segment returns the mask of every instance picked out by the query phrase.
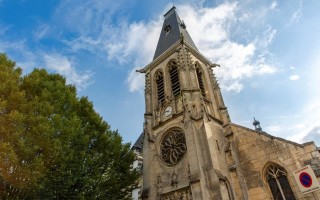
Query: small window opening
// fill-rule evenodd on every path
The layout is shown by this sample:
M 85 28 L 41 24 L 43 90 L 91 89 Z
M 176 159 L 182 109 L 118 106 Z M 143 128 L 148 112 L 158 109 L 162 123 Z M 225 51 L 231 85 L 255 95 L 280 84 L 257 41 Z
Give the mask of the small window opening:
M 217 139 L 216 141 L 217 149 L 220 151 L 219 143 Z
M 203 74 L 198 65 L 196 67 L 196 71 L 199 87 L 199 88 L 201 92 L 202 96 L 206 97 L 204 96 L 206 96 L 204 84 L 203 79 Z
M 171 29 L 171 26 L 170 25 L 166 25 L 164 28 L 164 30 L 167 34 Z
M 164 84 L 163 73 L 160 71 L 158 71 L 156 77 L 157 88 L 158 100 L 159 104 L 163 103 L 165 99 Z
M 179 74 L 178 70 L 177 65 L 173 60 L 170 64 L 169 68 L 169 72 L 171 81 L 172 93 L 175 97 L 176 96 L 180 95 L 181 92 L 179 78 Z

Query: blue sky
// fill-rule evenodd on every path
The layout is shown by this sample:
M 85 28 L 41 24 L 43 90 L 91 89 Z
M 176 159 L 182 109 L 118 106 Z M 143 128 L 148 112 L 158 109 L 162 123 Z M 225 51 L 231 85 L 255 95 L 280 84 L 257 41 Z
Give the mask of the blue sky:
M 320 80 L 320 1 L 316 0 L 279 1 L 275 0 L 257 1 L 246 0 L 240 1 L 216 1 L 174 0 L 180 18 L 184 20 L 188 31 L 201 53 L 213 62 L 222 65 L 215 71 L 222 90 L 223 96 L 233 122 L 251 128 L 254 116 L 260 121 L 263 130 L 273 135 L 301 143 L 314 139 L 320 147 L 320 96 L 319 92 Z M 125 142 L 134 142 L 142 131 L 144 108 L 144 77 L 134 72 L 137 68 L 141 68 L 151 62 L 159 36 L 163 20 L 163 15 L 172 5 L 172 1 L 122 0 L 115 1 L 107 0 L 93 0 L 89 1 L 67 0 L 60 1 L 54 0 L 0 0 L 0 52 L 6 52 L 27 74 L 36 67 L 45 68 L 50 72 L 63 74 L 68 82 L 77 86 L 79 95 L 88 97 L 94 104 L 96 110 L 111 125 L 112 129 L 118 129 Z

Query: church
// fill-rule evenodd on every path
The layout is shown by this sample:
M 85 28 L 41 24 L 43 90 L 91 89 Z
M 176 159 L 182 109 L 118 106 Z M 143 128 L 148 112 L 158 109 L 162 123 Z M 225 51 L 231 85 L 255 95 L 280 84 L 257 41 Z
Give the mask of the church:
M 186 24 L 179 17 L 174 6 L 165 15 L 162 29 L 152 62 L 143 68 L 136 71 L 145 74 L 145 108 L 143 132 L 132 148 L 137 154 L 137 159 L 133 165 L 134 168 L 141 170 L 141 180 L 139 185 L 133 192 L 133 199 L 152 200 L 258 200 L 270 199 L 281 200 L 320 199 L 319 181 L 320 177 L 320 148 L 316 146 L 314 142 L 300 144 L 270 135 L 262 130 L 258 121 L 254 120 L 255 129 L 247 128 L 232 122 L 222 96 L 218 82 L 215 76 L 215 68 L 220 65 L 211 62 L 201 54 L 187 31 Z M 309 168 L 315 175 L 304 177 L 304 172 L 296 180 L 295 171 Z

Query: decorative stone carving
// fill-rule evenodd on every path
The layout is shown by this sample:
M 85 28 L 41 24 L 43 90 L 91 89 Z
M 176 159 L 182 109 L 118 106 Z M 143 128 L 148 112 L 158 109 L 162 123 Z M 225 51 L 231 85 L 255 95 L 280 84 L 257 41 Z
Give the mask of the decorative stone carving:
M 159 195 L 162 191 L 162 182 L 160 174 L 157 178 L 157 191 Z
M 231 151 L 231 141 L 229 140 L 227 140 L 224 147 L 224 151 L 227 152 Z
M 188 49 L 187 49 L 185 45 L 182 45 L 180 49 L 178 51 L 178 65 L 180 68 L 181 69 L 186 70 L 195 69 L 191 66 L 193 66 L 193 63 L 191 58 L 191 54 Z
M 145 93 L 150 94 L 151 94 L 151 86 L 150 73 L 146 73 L 145 78 Z
M 161 143 L 161 157 L 164 162 L 169 165 L 174 165 L 178 163 L 182 158 L 186 152 L 187 147 L 186 146 L 186 142 L 185 138 L 184 133 L 179 130 L 172 130 L 164 137 Z
M 208 67 L 209 68 L 207 68 L 210 79 L 213 89 L 220 89 L 219 86 L 219 84 L 218 84 L 215 76 L 212 69 Z
M 189 111 L 191 119 L 196 120 L 202 119 L 204 115 L 204 108 L 202 104 L 200 105 L 198 105 L 195 101 L 191 101 L 189 105 L 187 105 L 187 108 L 189 108 L 188 113 Z
M 190 174 L 189 177 L 189 182 L 192 183 L 199 182 L 200 180 L 200 178 L 199 173 L 194 173 L 196 174 Z
M 161 113 L 160 106 L 158 106 L 154 109 L 154 113 L 155 125 L 158 125 L 161 121 Z
M 177 188 L 178 184 L 178 182 L 177 175 L 174 171 L 171 176 L 171 187 L 173 188 Z
M 190 188 L 191 187 L 186 187 L 188 188 L 183 188 L 179 190 L 171 192 L 164 194 L 163 193 L 160 197 L 160 200 L 192 200 L 192 194 Z

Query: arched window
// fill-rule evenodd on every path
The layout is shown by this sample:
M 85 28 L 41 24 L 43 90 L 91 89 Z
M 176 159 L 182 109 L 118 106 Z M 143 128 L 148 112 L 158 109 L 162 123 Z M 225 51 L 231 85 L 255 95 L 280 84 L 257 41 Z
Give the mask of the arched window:
M 294 195 L 287 178 L 287 175 L 284 169 L 278 165 L 274 164 L 271 164 L 267 169 L 265 175 L 272 194 L 274 200 L 295 200 L 295 199 Z
M 171 83 L 172 93 L 175 97 L 176 96 L 180 95 L 181 92 L 179 78 L 179 74 L 176 62 L 175 61 L 171 61 L 169 64 L 169 71 Z
M 164 74 L 160 71 L 157 71 L 156 74 L 155 79 L 156 77 L 157 91 L 157 99 L 159 104 L 163 103 L 165 99 L 164 81 L 163 75 Z
M 199 86 L 199 88 L 203 97 L 205 97 L 206 96 L 203 78 L 203 74 L 201 68 L 200 70 L 200 66 L 197 62 L 196 67 L 196 73 Z

